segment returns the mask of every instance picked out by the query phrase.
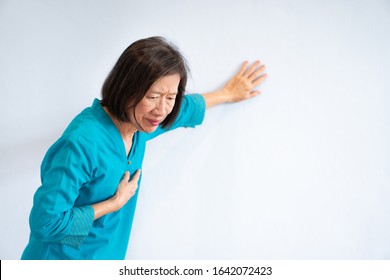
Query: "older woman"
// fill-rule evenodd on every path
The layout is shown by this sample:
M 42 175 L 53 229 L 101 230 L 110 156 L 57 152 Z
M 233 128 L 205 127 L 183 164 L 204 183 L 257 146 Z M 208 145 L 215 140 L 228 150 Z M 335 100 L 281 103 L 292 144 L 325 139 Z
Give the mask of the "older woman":
M 253 89 L 265 79 L 264 68 L 258 61 L 250 66 L 245 62 L 239 72 L 220 90 L 205 94 L 185 94 L 187 78 L 187 68 L 184 59 L 176 48 L 161 37 L 152 37 L 134 42 L 123 53 L 108 76 L 102 88 L 102 100 L 95 99 L 91 107 L 85 109 L 71 122 L 63 134 L 49 149 L 42 163 L 41 170 L 42 185 L 36 191 L 30 217 L 30 239 L 21 259 L 124 259 L 130 235 L 136 203 L 146 142 L 161 134 L 179 127 L 194 127 L 202 123 L 206 109 L 221 103 L 241 101 L 256 96 L 259 92 Z

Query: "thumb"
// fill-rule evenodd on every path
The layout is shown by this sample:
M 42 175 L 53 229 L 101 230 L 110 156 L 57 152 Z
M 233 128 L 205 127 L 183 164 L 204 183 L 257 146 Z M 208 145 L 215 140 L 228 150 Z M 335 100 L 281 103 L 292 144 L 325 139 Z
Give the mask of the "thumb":
M 128 171 L 127 170 L 124 174 L 123 179 L 122 177 L 122 181 L 124 181 L 128 182 L 130 178 L 130 172 Z
M 131 181 L 133 181 L 138 182 L 140 177 L 141 171 L 139 168 L 134 175 Z
M 256 90 L 255 91 L 251 91 L 249 95 L 250 99 L 252 97 L 254 97 L 260 94 L 261 92 Z

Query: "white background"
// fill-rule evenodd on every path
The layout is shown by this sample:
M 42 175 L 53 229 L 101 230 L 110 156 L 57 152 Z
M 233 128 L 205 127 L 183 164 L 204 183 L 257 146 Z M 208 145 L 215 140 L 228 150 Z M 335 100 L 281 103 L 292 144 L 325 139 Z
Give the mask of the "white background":
M 219 88 L 239 68 L 242 61 L 259 59 L 267 65 L 268 80 L 260 87 L 262 94 L 251 101 L 217 107 L 208 111 L 203 125 L 194 129 L 180 129 L 149 142 L 143 168 L 143 179 L 127 259 L 390 259 L 390 116 L 389 112 L 390 98 L 390 0 L 276 1 L 235 0 L 203 1 L 104 1 L 0 0 L 0 6 L 0 148 L 0 259 L 18 259 L 27 243 L 29 234 L 28 219 L 34 192 L 40 184 L 39 171 L 41 161 L 47 149 L 61 134 L 73 117 L 100 95 L 102 83 L 123 50 L 135 40 L 156 35 L 164 36 L 178 45 L 190 64 L 191 76 L 188 87 L 189 92 L 206 92 Z

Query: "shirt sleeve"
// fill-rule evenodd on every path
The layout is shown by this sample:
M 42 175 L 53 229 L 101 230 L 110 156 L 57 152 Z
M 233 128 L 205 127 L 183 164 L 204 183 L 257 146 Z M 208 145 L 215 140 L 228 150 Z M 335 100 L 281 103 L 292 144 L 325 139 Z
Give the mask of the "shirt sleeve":
M 38 239 L 47 242 L 57 242 L 78 248 L 88 235 L 93 223 L 94 217 L 94 210 L 90 205 L 76 207 L 75 202 L 78 196 L 80 188 L 90 180 L 90 175 L 91 165 L 87 155 L 87 149 L 88 145 L 79 137 L 68 138 L 66 137 L 58 140 L 48 151 L 43 161 L 41 169 L 41 176 L 42 184 L 35 194 L 33 205 L 30 216 L 30 226 L 32 235 Z
M 204 99 L 201 94 L 186 94 L 183 98 L 179 113 L 176 119 L 172 125 L 164 128 L 160 126 L 153 132 L 147 134 L 147 141 L 154 138 L 161 134 L 180 127 L 194 127 L 201 124 L 204 119 L 206 108 L 206 104 Z

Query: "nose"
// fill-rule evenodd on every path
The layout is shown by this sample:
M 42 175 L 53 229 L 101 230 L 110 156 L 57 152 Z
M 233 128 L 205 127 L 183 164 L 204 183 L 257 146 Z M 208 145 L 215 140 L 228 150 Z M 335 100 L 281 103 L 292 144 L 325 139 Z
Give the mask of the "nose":
M 167 113 L 167 106 L 165 98 L 160 98 L 155 107 L 153 111 L 154 111 L 154 113 L 161 116 L 165 116 Z

